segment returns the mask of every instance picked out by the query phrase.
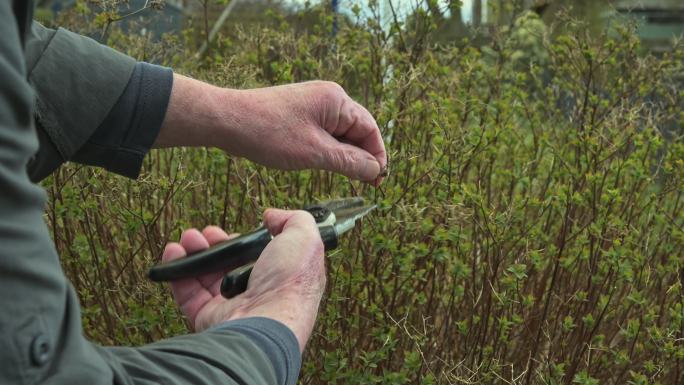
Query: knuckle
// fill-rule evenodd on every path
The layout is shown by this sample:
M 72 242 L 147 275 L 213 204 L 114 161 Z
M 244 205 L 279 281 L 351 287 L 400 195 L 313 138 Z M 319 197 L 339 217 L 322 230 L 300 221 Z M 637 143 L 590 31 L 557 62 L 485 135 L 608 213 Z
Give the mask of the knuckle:
M 354 165 L 358 163 L 361 159 L 356 152 L 348 151 L 346 151 L 342 153 L 342 160 L 343 164 L 348 165 Z
M 341 158 L 336 151 L 332 150 L 328 150 L 321 153 L 322 158 L 321 161 L 321 168 L 325 169 L 329 171 L 335 171 L 339 169 L 342 163 L 342 159 Z
M 319 81 L 322 86 L 331 91 L 336 92 L 344 91 L 343 87 L 339 84 L 337 82 L 331 81 Z
M 342 86 L 335 82 L 331 81 L 316 81 L 316 84 L 323 94 L 331 98 L 339 98 L 347 95 L 344 90 Z
M 344 153 L 338 153 L 334 158 L 334 162 L 335 170 L 332 171 L 339 172 L 345 171 L 348 169 L 349 165 L 353 164 L 351 157 L 348 154 Z
M 308 224 L 315 225 L 315 221 L 312 215 L 308 211 L 304 210 L 295 210 L 295 212 L 294 217 L 306 224 Z
M 330 81 L 328 84 L 332 91 L 346 95 L 346 93 L 344 89 L 341 85 L 336 82 Z
M 352 177 L 355 175 L 349 175 L 355 171 L 355 165 L 357 165 L 361 159 L 358 154 L 352 151 L 346 151 L 341 149 L 337 149 L 325 152 L 326 156 L 326 165 L 325 169 L 329 171 L 338 172 Z

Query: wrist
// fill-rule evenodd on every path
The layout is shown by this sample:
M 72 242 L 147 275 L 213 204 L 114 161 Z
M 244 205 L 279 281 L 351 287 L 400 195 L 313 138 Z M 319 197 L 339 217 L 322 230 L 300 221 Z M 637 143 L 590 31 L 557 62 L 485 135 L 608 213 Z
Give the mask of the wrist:
M 310 294 L 302 295 L 298 290 L 280 289 L 258 295 L 254 297 L 245 296 L 234 299 L 239 301 L 231 312 L 219 322 L 231 321 L 251 317 L 265 317 L 280 322 L 289 328 L 294 334 L 302 352 L 311 334 L 315 322 L 321 295 Z
M 255 150 L 262 148 L 270 129 L 283 120 L 278 118 L 279 110 L 274 106 L 272 96 L 265 88 L 259 89 L 249 89 L 243 90 L 226 88 L 218 90 L 215 97 L 216 115 L 219 116 L 215 125 L 213 139 L 210 145 L 221 149 L 232 155 L 252 159 Z
M 197 80 L 180 75 L 174 74 L 173 86 L 166 114 L 159 134 L 154 144 L 155 148 L 188 146 L 193 147 L 205 146 L 207 147 L 216 146 L 217 140 L 224 135 L 224 113 L 226 109 L 222 104 L 224 100 L 223 94 L 225 90 Z
M 212 106 L 215 110 L 213 115 L 215 118 L 211 125 L 213 126 L 210 141 L 207 146 L 219 148 L 230 154 L 239 156 L 243 155 L 241 150 L 246 143 L 245 135 L 252 126 L 248 120 L 253 118 L 256 114 L 250 102 L 250 96 L 248 92 L 242 90 L 226 88 L 220 88 L 214 92 Z

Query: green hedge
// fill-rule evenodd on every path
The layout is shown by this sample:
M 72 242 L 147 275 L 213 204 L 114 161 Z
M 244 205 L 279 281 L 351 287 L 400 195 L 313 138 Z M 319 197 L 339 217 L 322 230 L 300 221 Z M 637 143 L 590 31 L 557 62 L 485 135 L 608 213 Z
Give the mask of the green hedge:
M 277 14 L 259 28 L 238 29 L 215 44 L 209 57 L 197 62 L 178 37 L 153 46 L 113 32 L 109 40 L 137 57 L 155 56 L 186 73 L 224 86 L 249 87 L 312 79 L 336 80 L 374 113 L 383 131 L 390 156 L 391 175 L 378 190 L 325 172 L 285 172 L 269 170 L 213 150 L 189 149 L 155 151 L 147 158 L 141 179 L 133 181 L 73 165 L 64 167 L 44 184 L 51 195 L 47 215 L 66 271 L 81 296 L 86 335 L 104 344 L 141 344 L 188 330 L 167 289 L 145 281 L 146 269 L 157 260 L 166 241 L 177 239 L 182 228 L 218 224 L 232 231 L 246 231 L 256 224 L 264 207 L 294 207 L 331 196 L 363 195 L 381 208 L 328 256 L 329 286 L 305 359 L 302 384 L 675 384 L 684 382 L 684 299 L 682 289 L 684 237 L 684 157 L 682 93 L 682 50 L 659 58 L 645 55 L 628 27 L 614 26 L 602 36 L 589 35 L 584 25 L 562 15 L 563 33 L 548 29 L 533 15 L 525 14 L 508 27 L 493 27 L 481 47 L 462 41 L 437 44 L 436 24 L 428 12 L 419 12 L 387 33 L 374 21 L 343 22 L 336 40 L 329 36 L 331 19 L 324 14 L 310 32 L 289 28 Z

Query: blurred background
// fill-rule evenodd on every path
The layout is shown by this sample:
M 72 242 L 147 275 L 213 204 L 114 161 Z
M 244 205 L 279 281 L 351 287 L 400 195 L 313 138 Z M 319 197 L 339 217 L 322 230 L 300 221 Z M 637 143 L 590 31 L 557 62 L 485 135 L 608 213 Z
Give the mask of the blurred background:
M 38 18 L 47 22 L 75 9 L 83 12 L 85 6 L 93 10 L 92 18 L 105 12 L 117 21 L 125 31 L 159 39 L 164 33 L 179 34 L 187 27 L 198 28 L 195 44 L 201 44 L 212 30 L 226 32 L 238 26 L 243 27 L 269 23 L 269 13 L 275 12 L 286 18 L 294 28 L 307 28 L 314 24 L 314 16 L 304 17 L 306 13 L 326 12 L 340 19 L 353 19 L 357 13 L 363 17 L 379 16 L 384 28 L 389 28 L 394 18 L 404 21 L 419 7 L 426 7 L 440 18 L 439 33 L 445 42 L 457 42 L 463 37 L 479 34 L 485 35 L 489 26 L 510 24 L 512 16 L 525 10 L 533 11 L 547 24 L 553 23 L 556 13 L 562 9 L 569 9 L 574 16 L 589 21 L 591 28 L 598 32 L 610 19 L 623 18 L 637 23 L 637 34 L 651 50 L 666 50 L 673 40 L 684 32 L 684 2 L 677 0 L 491 0 L 429 1 L 425 4 L 410 0 L 376 1 L 373 8 L 355 1 L 341 0 L 328 1 L 262 0 L 253 1 L 237 0 L 152 0 L 110 1 L 44 0 L 38 2 L 39 9 Z M 106 22 L 104 16 L 100 16 L 100 23 Z

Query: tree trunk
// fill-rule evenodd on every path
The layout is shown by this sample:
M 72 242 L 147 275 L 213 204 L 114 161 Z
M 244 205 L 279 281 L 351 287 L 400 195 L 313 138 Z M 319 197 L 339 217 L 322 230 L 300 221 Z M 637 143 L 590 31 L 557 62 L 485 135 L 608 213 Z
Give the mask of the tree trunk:
M 473 5 L 472 21 L 473 27 L 477 28 L 481 26 L 482 20 L 482 0 L 474 0 Z

